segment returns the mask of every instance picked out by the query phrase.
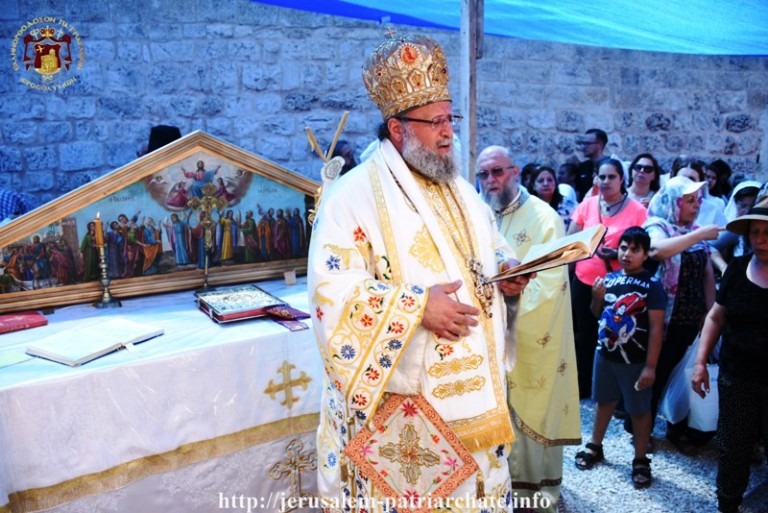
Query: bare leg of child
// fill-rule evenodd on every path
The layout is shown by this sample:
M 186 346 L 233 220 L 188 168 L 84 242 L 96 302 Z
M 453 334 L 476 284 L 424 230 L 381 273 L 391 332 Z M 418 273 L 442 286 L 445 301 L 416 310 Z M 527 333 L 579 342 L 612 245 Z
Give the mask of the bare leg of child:
M 592 443 L 598 445 L 602 445 L 603 440 L 614 411 L 618 403 L 616 402 L 609 403 L 598 403 L 596 410 L 595 419 L 592 432 Z
M 645 458 L 651 433 L 652 425 L 651 413 L 649 412 L 642 415 L 633 415 L 632 418 L 634 438 L 635 454 L 635 458 Z

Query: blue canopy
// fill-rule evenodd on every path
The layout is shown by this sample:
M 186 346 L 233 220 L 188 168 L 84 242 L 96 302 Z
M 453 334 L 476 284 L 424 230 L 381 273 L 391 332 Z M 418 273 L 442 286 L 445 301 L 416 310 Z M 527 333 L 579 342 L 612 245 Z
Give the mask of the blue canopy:
M 732 2 L 718 0 L 485 0 L 484 30 L 486 34 L 524 39 L 638 50 L 708 55 L 741 55 L 768 56 L 768 0 L 739 0 Z M 333 15 L 400 24 L 458 29 L 460 25 L 460 0 L 258 0 L 262 3 Z

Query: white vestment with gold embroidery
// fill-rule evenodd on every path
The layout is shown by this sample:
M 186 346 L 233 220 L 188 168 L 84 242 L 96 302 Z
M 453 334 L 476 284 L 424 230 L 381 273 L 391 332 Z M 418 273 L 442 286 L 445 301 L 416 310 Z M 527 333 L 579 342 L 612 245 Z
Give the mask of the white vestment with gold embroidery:
M 315 330 L 327 374 L 317 440 L 320 496 L 331 506 L 344 494 L 368 497 L 377 495 L 366 481 L 343 475 L 341 451 L 352 436 L 375 413 L 385 393 L 422 394 L 468 448 L 479 465 L 484 496 L 509 500 L 511 492 L 506 457 L 513 434 L 506 400 L 505 357 L 513 352 L 504 338 L 505 308 L 501 293 L 495 286 L 491 318 L 481 313 L 470 335 L 456 342 L 439 339 L 420 325 L 429 286 L 460 280 L 464 283 L 454 298 L 481 309 L 470 273 L 454 237 L 463 231 L 471 240 L 475 258 L 482 262 L 485 275 L 496 275 L 502 262 L 515 255 L 498 232 L 491 211 L 462 177 L 436 189 L 456 197 L 457 208 L 451 212 L 434 212 L 430 202 L 434 201 L 424 180 L 417 180 L 387 139 L 368 161 L 346 174 L 324 192 L 312 234 L 308 262 L 308 287 Z M 475 498 L 478 490 L 478 479 L 468 479 L 452 495 Z

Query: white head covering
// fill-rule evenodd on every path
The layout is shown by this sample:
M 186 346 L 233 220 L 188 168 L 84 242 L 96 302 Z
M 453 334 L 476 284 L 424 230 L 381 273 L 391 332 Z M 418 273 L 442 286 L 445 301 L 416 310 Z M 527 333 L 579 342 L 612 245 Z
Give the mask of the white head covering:
M 727 221 L 732 221 L 737 215 L 736 200 L 736 196 L 738 192 L 748 187 L 752 187 L 756 189 L 754 192 L 756 197 L 762 184 L 760 182 L 752 180 L 745 180 L 747 181 L 740 182 L 733 190 L 724 211 Z

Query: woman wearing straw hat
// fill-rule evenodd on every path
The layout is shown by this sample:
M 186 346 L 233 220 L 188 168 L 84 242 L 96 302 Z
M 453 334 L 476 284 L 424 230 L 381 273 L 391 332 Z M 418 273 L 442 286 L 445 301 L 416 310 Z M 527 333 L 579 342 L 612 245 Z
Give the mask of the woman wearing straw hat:
M 692 385 L 695 392 L 703 398 L 708 391 L 709 377 L 706 364 L 712 350 L 722 334 L 718 383 L 719 401 L 719 416 L 717 429 L 718 473 L 716 481 L 719 512 L 724 513 L 737 513 L 749 480 L 750 457 L 759 438 L 768 439 L 768 318 L 765 314 L 765 306 L 768 302 L 768 195 L 764 185 L 762 193 L 749 213 L 736 218 L 727 225 L 727 230 L 747 237 L 753 254 L 736 258 L 728 267 L 722 279 L 715 303 L 706 317 L 692 375 Z

